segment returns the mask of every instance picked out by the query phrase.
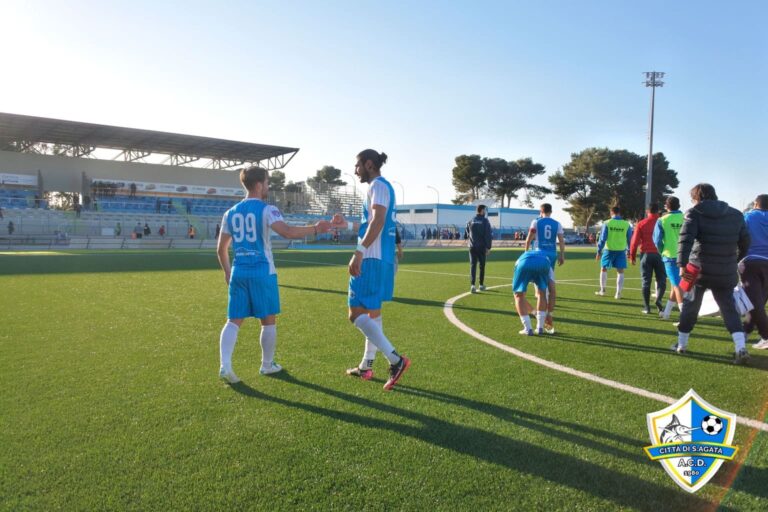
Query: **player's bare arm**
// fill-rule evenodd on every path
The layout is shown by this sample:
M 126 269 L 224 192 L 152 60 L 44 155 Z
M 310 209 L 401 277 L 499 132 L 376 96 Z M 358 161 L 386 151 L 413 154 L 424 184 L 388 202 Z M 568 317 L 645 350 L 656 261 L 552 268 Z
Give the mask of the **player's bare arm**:
M 220 265 L 224 272 L 226 284 L 229 284 L 231 273 L 231 267 L 229 255 L 229 249 L 232 239 L 232 235 L 221 231 L 217 245 L 217 254 Z
M 387 213 L 387 208 L 382 205 L 374 205 L 372 209 L 372 217 L 367 229 L 360 244 L 365 248 L 369 247 L 379 236 L 384 226 Z M 349 265 L 349 273 L 353 276 L 360 276 L 363 254 L 359 246 L 351 258 Z

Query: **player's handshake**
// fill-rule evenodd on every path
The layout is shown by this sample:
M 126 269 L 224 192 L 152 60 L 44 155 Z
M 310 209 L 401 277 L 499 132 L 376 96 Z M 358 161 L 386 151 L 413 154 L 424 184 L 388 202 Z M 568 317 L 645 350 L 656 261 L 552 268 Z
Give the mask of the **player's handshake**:
M 331 224 L 333 228 L 339 229 L 343 229 L 347 228 L 348 223 L 343 214 L 339 213 L 336 213 L 331 220 Z
M 328 232 L 334 227 L 332 223 L 328 221 L 324 220 L 319 220 L 314 226 L 318 234 L 323 234 Z

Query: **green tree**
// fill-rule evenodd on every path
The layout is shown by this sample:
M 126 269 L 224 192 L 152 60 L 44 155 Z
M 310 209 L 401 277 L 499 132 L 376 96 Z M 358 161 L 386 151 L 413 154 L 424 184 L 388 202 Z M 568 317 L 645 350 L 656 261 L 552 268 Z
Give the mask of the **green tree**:
M 269 181 L 269 188 L 274 191 L 280 191 L 284 190 L 285 186 L 285 181 L 286 177 L 284 172 L 277 170 L 270 172 Z
M 457 193 L 456 198 L 452 201 L 456 204 L 463 204 L 470 203 L 479 198 L 486 188 L 486 178 L 483 165 L 483 161 L 479 155 L 461 155 L 455 158 L 456 165 L 452 171 L 453 178 L 452 183 Z
M 501 158 L 484 158 L 483 163 L 488 189 L 500 203 L 502 207 L 511 206 L 511 199 L 519 199 L 520 192 L 524 192 L 524 197 L 521 201 L 525 204 L 531 206 L 534 199 L 540 199 L 553 191 L 547 187 L 531 183 L 532 179 L 544 173 L 546 168 L 541 164 L 534 163 L 531 158 L 525 158 L 514 161 L 507 161 Z
M 304 182 L 296 182 L 290 181 L 285 185 L 285 189 L 284 187 L 285 192 L 302 192 L 303 190 Z
M 626 150 L 610 150 L 606 148 L 588 148 L 579 153 L 572 154 L 570 162 L 548 179 L 553 188 L 555 195 L 570 204 L 565 210 L 570 214 L 574 224 L 588 228 L 602 218 L 607 218 L 610 214 L 610 207 L 619 205 L 623 216 L 630 219 L 642 218 L 644 211 L 644 190 L 646 174 L 646 158 Z M 662 153 L 656 153 L 654 157 L 653 201 L 660 202 L 664 196 L 670 194 L 679 184 L 675 171 L 669 168 L 669 164 Z
M 342 172 L 340 169 L 327 165 L 317 171 L 315 176 L 307 180 L 307 184 L 315 188 L 321 185 L 326 185 L 330 187 L 345 186 L 346 182 L 340 179 Z

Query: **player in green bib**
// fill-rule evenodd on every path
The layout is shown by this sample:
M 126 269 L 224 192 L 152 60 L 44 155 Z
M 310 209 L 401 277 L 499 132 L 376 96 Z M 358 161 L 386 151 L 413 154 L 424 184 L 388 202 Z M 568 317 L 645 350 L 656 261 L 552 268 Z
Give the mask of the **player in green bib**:
M 632 235 L 632 228 L 629 222 L 620 217 L 620 209 L 617 205 L 611 208 L 612 218 L 604 222 L 598 242 L 596 259 L 601 260 L 600 289 L 594 293 L 604 297 L 607 283 L 607 273 L 609 268 L 616 268 L 617 274 L 615 299 L 621 299 L 624 280 L 624 270 L 627 266 L 627 253 Z
M 684 216 L 680 209 L 680 200 L 674 196 L 670 196 L 666 199 L 665 206 L 668 213 L 662 216 L 657 222 L 653 235 L 653 240 L 662 257 L 672 288 L 666 307 L 659 315 L 663 319 L 669 319 L 673 306 L 677 304 L 678 310 L 682 311 L 683 295 L 680 286 L 680 273 L 677 264 L 678 241 L 681 228 L 684 222 Z

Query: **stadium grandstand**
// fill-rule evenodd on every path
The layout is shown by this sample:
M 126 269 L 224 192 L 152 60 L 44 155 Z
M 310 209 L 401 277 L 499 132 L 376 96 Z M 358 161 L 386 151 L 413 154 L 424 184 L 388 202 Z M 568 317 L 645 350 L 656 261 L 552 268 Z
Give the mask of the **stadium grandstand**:
M 193 227 L 197 245 L 210 245 L 223 212 L 244 197 L 236 171 L 245 166 L 258 165 L 272 171 L 284 168 L 298 152 L 296 148 L 242 142 L 213 138 L 4 113 L 0 113 L 0 206 L 3 216 L 0 247 L 55 245 L 98 247 L 131 247 L 173 245 L 172 239 L 188 239 Z M 272 190 L 269 201 L 285 211 L 289 223 L 304 223 L 337 211 L 354 214 L 360 211 L 362 201 L 353 188 L 312 186 L 300 183 L 287 190 Z M 150 228 L 153 245 L 144 236 L 144 225 Z
M 4 113 L 0 113 L 0 241 L 0 249 L 42 248 L 46 247 L 99 248 L 213 247 L 218 224 L 224 212 L 244 196 L 237 170 L 255 164 L 272 171 L 284 168 L 300 149 L 205 137 Z M 309 181 L 271 189 L 268 201 L 281 209 L 290 224 L 305 224 L 341 212 L 354 220 L 362 209 L 362 198 L 355 184 L 339 186 Z M 409 247 L 463 245 L 464 228 L 475 207 L 464 205 L 429 204 L 398 206 L 399 232 Z M 488 215 L 494 229 L 494 238 L 502 242 L 521 242 L 530 220 L 539 214 L 532 209 L 491 208 Z M 302 243 L 354 243 L 355 233 L 330 233 Z

